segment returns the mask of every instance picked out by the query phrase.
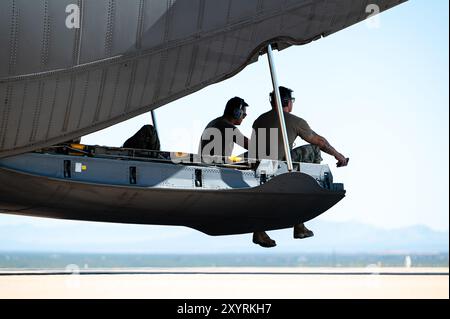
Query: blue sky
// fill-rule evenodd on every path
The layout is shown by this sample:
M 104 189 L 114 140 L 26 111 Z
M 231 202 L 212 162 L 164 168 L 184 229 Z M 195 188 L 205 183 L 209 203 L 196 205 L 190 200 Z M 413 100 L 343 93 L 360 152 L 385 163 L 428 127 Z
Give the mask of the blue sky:
M 336 180 L 345 183 L 348 197 L 318 219 L 325 221 L 353 221 L 389 229 L 420 224 L 439 230 L 448 230 L 449 220 L 449 119 L 449 56 L 448 41 L 449 35 L 448 0 L 412 0 L 379 16 L 379 27 L 373 28 L 364 22 L 305 46 L 289 48 L 275 55 L 280 84 L 293 88 L 297 100 L 293 113 L 308 121 L 314 130 L 327 138 L 336 149 L 352 159 L 348 168 L 335 169 L 335 159 L 324 155 L 325 162 L 331 166 Z M 221 115 L 228 98 L 241 95 L 250 105 L 248 116 L 241 129 L 246 135 L 250 135 L 252 123 L 262 113 L 269 109 L 268 94 L 272 90 L 266 56 L 262 56 L 258 62 L 249 66 L 236 76 L 167 105 L 157 111 L 162 146 L 164 150 L 195 152 L 203 129 L 209 121 Z M 83 143 L 119 146 L 145 123 L 150 123 L 150 115 L 146 114 L 109 129 L 83 138 Z M 0 224 L 19 221 L 33 223 L 34 219 L 0 216 Z M 158 234 L 171 233 L 168 227 L 154 227 Z

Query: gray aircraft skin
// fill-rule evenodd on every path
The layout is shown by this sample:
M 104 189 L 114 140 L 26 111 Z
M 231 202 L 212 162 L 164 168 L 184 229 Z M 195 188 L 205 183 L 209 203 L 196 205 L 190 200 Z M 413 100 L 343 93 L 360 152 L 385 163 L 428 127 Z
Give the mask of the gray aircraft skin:
M 1 0 L 0 5 L 0 212 L 33 216 L 97 221 L 188 226 L 212 235 L 245 233 L 254 231 L 287 228 L 300 221 L 307 221 L 325 212 L 345 196 L 345 190 L 332 183 L 323 188 L 324 178 L 314 178 L 303 172 L 275 173 L 266 180 L 250 171 L 240 170 L 237 175 L 226 168 L 180 166 L 168 176 L 180 183 L 192 183 L 189 187 L 166 188 L 144 183 L 141 175 L 155 170 L 156 164 L 150 158 L 143 162 L 121 157 L 105 159 L 92 158 L 78 159 L 71 154 L 44 153 L 39 150 L 95 132 L 157 108 L 212 84 L 233 76 L 258 58 L 270 43 L 280 51 L 292 45 L 302 45 L 329 35 L 406 1 L 403 0 L 121 0 Z M 97 175 L 84 172 L 86 160 L 100 171 Z M 125 179 L 106 183 L 115 173 L 112 168 L 117 168 Z M 205 188 L 217 176 L 221 177 L 212 189 Z M 161 172 L 171 172 L 174 164 L 167 164 Z M 261 185 L 253 185 L 254 180 L 261 181 Z
M 289 228 L 300 221 L 311 220 L 324 212 L 341 200 L 345 194 L 342 186 L 331 182 L 321 187 L 317 180 L 309 175 L 301 172 L 287 173 L 282 171 L 273 176 L 267 176 L 267 182 L 262 184 L 253 171 L 223 168 L 140 161 L 125 159 L 120 160 L 51 154 L 45 152 L 41 154 L 34 153 L 11 157 L 2 161 L 0 172 L 0 180 L 9 182 L 0 184 L 0 206 L 5 213 L 64 219 L 140 224 L 172 225 L 187 226 L 211 235 L 225 235 L 249 233 L 258 230 L 269 230 Z M 197 171 L 202 173 L 201 184 L 193 183 Z M 136 172 L 134 180 L 130 180 L 129 168 L 134 168 Z M 86 171 L 76 171 L 77 162 L 86 167 Z M 71 162 L 68 170 L 63 170 L 64 162 Z M 313 169 L 321 168 L 321 165 L 311 165 Z

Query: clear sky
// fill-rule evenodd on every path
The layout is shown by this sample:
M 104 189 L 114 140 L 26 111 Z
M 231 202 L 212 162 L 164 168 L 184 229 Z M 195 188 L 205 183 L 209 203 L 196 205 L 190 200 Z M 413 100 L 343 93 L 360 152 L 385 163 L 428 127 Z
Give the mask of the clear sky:
M 348 168 L 335 169 L 335 159 L 324 155 L 325 162 L 331 166 L 336 180 L 344 183 L 348 192 L 347 198 L 318 219 L 329 221 L 355 221 L 388 229 L 420 224 L 439 230 L 449 230 L 449 101 L 449 2 L 445 0 L 412 0 L 378 16 L 378 28 L 364 22 L 305 46 L 291 47 L 275 55 L 280 84 L 295 89 L 296 104 L 293 113 L 305 119 L 316 132 L 326 137 L 336 149 L 352 159 Z M 233 78 L 202 90 L 163 107 L 156 112 L 163 150 L 195 152 L 203 129 L 209 121 L 221 115 L 228 99 L 235 96 L 243 97 L 250 105 L 248 116 L 240 130 L 250 136 L 252 123 L 260 114 L 269 110 L 268 97 L 271 87 L 267 58 L 263 55 L 258 62 L 249 66 Z M 85 137 L 83 143 L 119 146 L 143 125 L 150 122 L 150 115 L 146 114 L 101 132 Z M 0 216 L 0 223 L 9 217 Z M 167 227 L 160 229 L 162 234 Z

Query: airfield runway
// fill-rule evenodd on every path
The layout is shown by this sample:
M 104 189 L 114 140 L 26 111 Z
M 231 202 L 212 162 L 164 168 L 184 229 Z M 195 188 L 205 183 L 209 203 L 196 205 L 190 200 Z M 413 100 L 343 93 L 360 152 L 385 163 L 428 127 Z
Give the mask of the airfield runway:
M 59 298 L 114 299 L 118 298 L 149 299 L 310 299 L 314 298 L 329 299 L 366 298 L 371 299 L 424 298 L 449 299 L 449 268 L 413 268 L 405 269 L 399 268 L 365 269 L 335 268 L 330 269 L 316 268 L 196 268 L 177 269 L 90 270 L 70 275 L 64 272 L 52 271 L 0 271 L 0 298 L 5 299 L 36 299 Z

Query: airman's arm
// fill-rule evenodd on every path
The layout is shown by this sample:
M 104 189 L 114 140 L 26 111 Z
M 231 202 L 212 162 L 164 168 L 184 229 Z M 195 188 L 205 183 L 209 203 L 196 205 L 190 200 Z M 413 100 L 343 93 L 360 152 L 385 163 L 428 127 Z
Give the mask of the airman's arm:
M 336 167 L 343 167 L 348 165 L 348 163 L 349 159 L 347 158 L 330 145 L 330 143 L 323 137 L 313 132 L 311 135 L 305 138 L 304 139 L 309 143 L 317 146 L 324 152 L 335 157 L 335 158 L 338 162 Z

